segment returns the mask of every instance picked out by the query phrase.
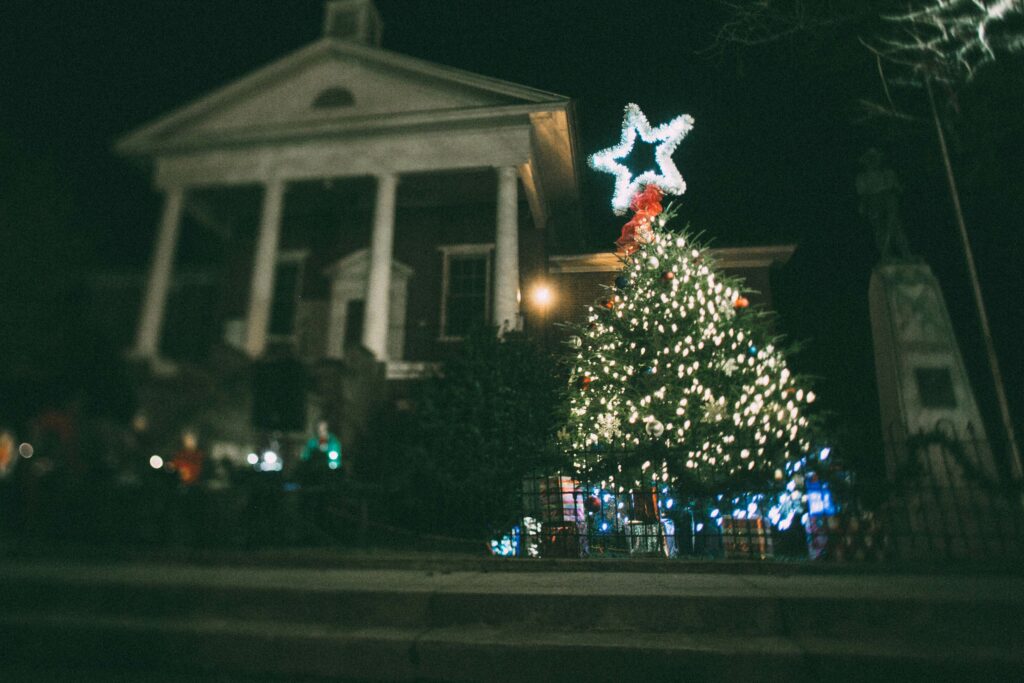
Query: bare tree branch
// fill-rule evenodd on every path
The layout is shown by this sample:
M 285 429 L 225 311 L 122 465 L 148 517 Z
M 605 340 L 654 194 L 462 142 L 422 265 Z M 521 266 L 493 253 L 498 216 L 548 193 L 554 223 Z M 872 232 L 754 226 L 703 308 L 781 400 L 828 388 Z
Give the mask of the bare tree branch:
M 717 4 L 724 8 L 728 17 L 716 33 L 711 49 L 722 49 L 728 45 L 756 46 L 777 42 L 798 34 L 813 35 L 844 22 L 852 15 L 851 6 L 858 4 L 856 0 L 717 0 Z
M 906 123 L 921 124 L 924 120 L 899 110 L 894 106 L 886 106 L 872 100 L 864 99 L 859 99 L 857 103 L 864 115 L 862 119 L 859 118 L 855 120 L 864 121 L 881 118 L 891 119 Z
M 909 3 L 903 12 L 881 16 L 890 31 L 871 40 L 872 49 L 884 59 L 910 68 L 916 76 L 942 82 L 953 82 L 972 79 L 980 67 L 995 60 L 998 54 L 1024 50 L 1024 0 L 919 0 Z
M 715 0 L 727 15 L 715 35 L 712 50 L 720 50 L 729 45 L 748 46 L 766 45 L 800 35 L 820 37 L 830 29 L 843 24 L 868 19 L 871 26 L 861 40 L 878 58 L 906 68 L 920 83 L 925 78 L 949 83 L 972 79 L 980 67 L 995 60 L 999 54 L 1024 51 L 1024 0 Z

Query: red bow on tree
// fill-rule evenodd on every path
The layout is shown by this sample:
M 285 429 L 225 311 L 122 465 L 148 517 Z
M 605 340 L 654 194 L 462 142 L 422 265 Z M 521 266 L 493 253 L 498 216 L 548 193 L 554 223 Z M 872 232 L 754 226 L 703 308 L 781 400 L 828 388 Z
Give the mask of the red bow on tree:
M 661 200 L 664 196 L 662 190 L 656 185 L 648 185 L 634 196 L 629 207 L 634 212 L 634 216 L 623 227 L 620 237 L 615 243 L 627 256 L 637 250 L 640 243 L 648 242 L 652 237 L 651 220 L 663 211 Z

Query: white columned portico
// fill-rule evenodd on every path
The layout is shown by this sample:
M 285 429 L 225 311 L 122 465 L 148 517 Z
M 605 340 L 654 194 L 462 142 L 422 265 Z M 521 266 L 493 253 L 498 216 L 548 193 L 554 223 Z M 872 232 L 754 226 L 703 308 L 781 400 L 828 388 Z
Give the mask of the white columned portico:
M 259 234 L 255 254 L 251 282 L 249 307 L 246 330 L 245 348 L 248 355 L 254 359 L 262 355 L 265 349 L 271 310 L 285 186 L 285 181 L 275 178 L 265 183 Z
M 498 326 L 500 332 L 518 329 L 519 313 L 518 291 L 519 287 L 518 210 L 517 184 L 518 180 L 517 169 L 513 167 L 500 167 L 498 173 L 497 208 L 494 264 L 493 313 L 493 323 Z
M 136 341 L 133 356 L 144 359 L 156 359 L 159 353 L 159 344 L 177 244 L 178 236 L 184 204 L 185 190 L 180 186 L 173 186 L 167 192 L 162 217 L 137 331 Z
M 380 174 L 377 178 L 377 186 L 372 237 L 370 244 L 362 343 L 380 361 L 387 361 L 389 314 L 397 183 L 397 176 L 393 174 Z

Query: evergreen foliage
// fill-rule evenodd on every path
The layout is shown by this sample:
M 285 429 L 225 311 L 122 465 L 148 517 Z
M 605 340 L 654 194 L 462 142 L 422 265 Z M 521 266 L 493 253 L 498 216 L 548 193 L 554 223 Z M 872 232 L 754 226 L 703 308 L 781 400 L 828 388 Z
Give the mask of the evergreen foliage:
M 563 380 L 551 355 L 521 335 L 512 333 L 499 338 L 493 327 L 472 332 L 445 363 L 441 375 L 426 383 L 416 398 L 414 410 L 400 434 L 391 434 L 394 465 L 388 468 L 394 503 L 405 509 L 401 513 L 403 526 L 473 538 L 490 529 L 511 525 L 520 512 L 522 477 L 550 453 Z
M 676 234 L 665 229 L 675 212 L 657 207 L 658 214 L 644 221 L 643 238 L 629 244 L 615 287 L 609 287 L 604 298 L 589 308 L 586 322 L 577 326 L 569 344 L 576 348 L 569 380 L 568 427 L 563 436 L 572 451 L 586 453 L 584 471 L 625 489 L 659 482 L 699 481 L 773 476 L 778 468 L 808 452 L 812 444 L 807 406 L 815 397 L 791 371 L 773 333 L 770 314 L 751 306 L 742 293 L 742 282 L 718 272 L 709 251 L 687 232 Z

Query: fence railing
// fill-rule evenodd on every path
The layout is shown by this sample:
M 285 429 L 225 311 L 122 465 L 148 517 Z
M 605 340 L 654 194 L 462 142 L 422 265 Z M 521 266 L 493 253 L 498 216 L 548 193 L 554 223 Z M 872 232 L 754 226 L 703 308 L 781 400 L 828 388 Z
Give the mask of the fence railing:
M 857 478 L 826 448 L 772 473 L 740 482 L 698 480 L 671 483 L 658 479 L 659 457 L 671 461 L 678 453 L 591 452 L 570 454 L 573 466 L 535 468 L 523 480 L 523 515 L 521 523 L 491 544 L 496 554 L 530 557 L 608 557 L 653 556 L 672 558 L 785 559 L 870 562 L 1009 559 L 1024 558 L 1024 518 L 1020 488 L 1000 482 L 993 469 L 983 465 L 991 460 L 988 443 L 932 436 L 919 436 L 897 444 L 901 465 L 890 478 Z M 620 468 L 617 463 L 643 461 L 655 475 L 619 472 L 620 485 L 605 475 Z
M 308 472 L 304 479 L 300 469 L 263 472 L 250 467 L 185 488 L 172 473 L 148 468 L 125 486 L 120 477 L 74 476 L 68 471 L 29 468 L 27 460 L 13 476 L 0 480 L 0 532 L 44 539 L 155 545 L 195 544 L 216 547 L 351 544 L 470 550 L 488 543 L 493 554 L 529 558 L 579 558 L 634 557 L 861 562 L 976 560 L 1024 560 L 1024 510 L 1020 489 L 997 476 L 988 443 L 923 434 L 889 445 L 895 465 L 887 477 L 857 477 L 826 448 L 777 470 L 738 481 L 663 478 L 659 463 L 682 456 L 672 451 L 551 453 L 535 461 L 523 462 L 514 482 L 511 521 L 490 540 L 440 528 L 417 527 L 393 511 L 398 493 L 347 479 L 341 471 Z

